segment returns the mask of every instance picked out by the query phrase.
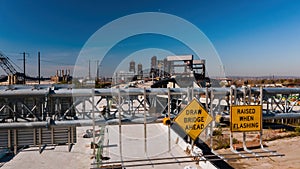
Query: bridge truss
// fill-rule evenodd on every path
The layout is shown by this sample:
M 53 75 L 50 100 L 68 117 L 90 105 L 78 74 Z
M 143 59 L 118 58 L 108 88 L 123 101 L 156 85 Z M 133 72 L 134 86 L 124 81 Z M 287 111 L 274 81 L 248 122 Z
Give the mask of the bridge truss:
M 76 143 L 76 126 L 90 125 L 91 126 L 136 123 L 144 124 L 161 122 L 163 118 L 167 116 L 173 119 L 193 98 L 197 98 L 209 112 L 214 120 L 204 133 L 200 137 L 204 140 L 211 139 L 210 143 L 212 148 L 212 135 L 213 129 L 216 125 L 216 118 L 219 115 L 226 119 L 226 112 L 232 104 L 263 104 L 263 119 L 272 121 L 279 120 L 283 123 L 291 122 L 291 120 L 299 122 L 300 116 L 298 103 L 299 101 L 300 88 L 253 88 L 245 86 L 241 88 L 237 88 L 233 87 L 229 88 L 132 88 L 124 89 L 120 88 L 102 89 L 76 89 L 69 85 L 41 85 L 33 86 L 15 85 L 13 86 L 0 86 L 0 132 L 1 138 L 0 143 L 0 147 L 4 147 L 13 148 L 16 153 L 19 146 L 34 145 L 42 146 L 44 144 L 60 144 L 63 142 L 69 145 Z M 62 138 L 54 137 L 59 133 L 65 133 Z M 43 140 L 42 135 L 49 135 L 48 140 Z

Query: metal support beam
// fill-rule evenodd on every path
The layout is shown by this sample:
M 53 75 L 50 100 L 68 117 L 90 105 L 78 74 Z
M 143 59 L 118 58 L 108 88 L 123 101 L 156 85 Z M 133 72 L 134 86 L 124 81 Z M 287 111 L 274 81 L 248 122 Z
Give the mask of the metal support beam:
M 13 130 L 14 134 L 14 154 L 17 154 L 18 147 L 17 142 L 17 130 Z
M 146 119 L 147 117 L 146 112 L 146 108 L 145 110 L 146 104 L 145 106 L 146 102 L 144 102 L 144 151 L 146 155 L 147 153 L 147 119 Z M 144 87 L 144 101 L 146 97 L 146 90 Z

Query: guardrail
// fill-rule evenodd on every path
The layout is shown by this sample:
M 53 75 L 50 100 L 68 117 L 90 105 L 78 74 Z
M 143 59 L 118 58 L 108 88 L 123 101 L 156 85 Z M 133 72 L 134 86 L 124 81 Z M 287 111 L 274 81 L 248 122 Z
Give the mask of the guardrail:
M 213 118 L 213 121 L 205 132 L 205 140 L 210 139 L 213 144 L 212 137 L 213 127 L 216 126 L 216 117 L 221 114 L 233 104 L 240 105 L 244 104 L 247 105 L 260 104 L 263 108 L 263 118 L 274 120 L 279 119 L 287 119 L 299 118 L 298 109 L 297 104 L 299 100 L 300 88 L 252 88 L 248 87 L 238 88 L 132 88 L 124 89 L 120 88 L 102 89 L 75 89 L 70 86 L 17 86 L 0 86 L 0 93 L 0 128 L 6 131 L 27 128 L 47 128 L 63 126 L 65 127 L 72 126 L 92 125 L 94 127 L 98 124 L 116 124 L 120 126 L 124 124 L 141 123 L 145 126 L 149 123 L 161 122 L 162 119 L 167 116 L 172 120 L 192 98 L 197 98 Z M 258 154 L 247 150 L 244 143 L 244 150 L 256 156 Z M 243 153 L 237 152 L 240 155 L 245 157 Z M 262 151 L 266 149 L 261 145 Z M 266 150 L 267 152 L 274 153 L 274 152 Z M 289 99 L 292 95 L 294 99 Z M 281 113 L 272 113 L 276 111 Z
M 74 89 L 70 86 L 63 85 L 51 86 L 42 85 L 40 86 L 24 86 L 16 85 L 14 86 L 0 86 L 0 121 L 7 122 L 28 121 L 26 122 L 47 121 L 48 119 L 57 120 L 61 120 L 92 119 L 92 107 L 96 114 L 107 120 L 115 118 L 120 110 L 125 116 L 131 119 L 143 113 L 144 109 L 149 113 L 158 117 L 167 114 L 168 100 L 168 95 L 170 95 L 170 114 L 175 117 L 186 103 L 193 97 L 198 98 L 206 108 L 212 107 L 212 111 L 217 115 L 225 111 L 224 108 L 229 107 L 229 100 L 230 88 L 148 88 L 144 89 L 140 88 L 117 89 L 119 88 L 103 89 Z M 298 108 L 300 88 L 263 88 L 263 101 L 264 117 L 268 119 L 298 118 Z M 243 87 L 235 89 L 235 94 L 237 102 L 243 102 L 244 92 L 245 94 L 245 102 L 259 103 L 260 89 L 258 88 Z M 92 95 L 95 100 L 92 104 Z M 118 100 L 120 95 L 120 105 Z M 283 115 L 279 113 L 288 113 Z

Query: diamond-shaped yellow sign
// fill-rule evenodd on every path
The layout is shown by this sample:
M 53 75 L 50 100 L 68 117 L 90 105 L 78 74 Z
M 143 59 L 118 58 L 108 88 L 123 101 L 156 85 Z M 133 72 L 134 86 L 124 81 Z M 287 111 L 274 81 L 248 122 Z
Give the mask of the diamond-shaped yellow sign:
M 180 114 L 173 120 L 187 133 L 185 134 L 189 135 L 194 141 L 207 126 L 212 120 L 212 118 L 208 113 L 202 106 L 200 102 L 195 98 L 180 112 Z

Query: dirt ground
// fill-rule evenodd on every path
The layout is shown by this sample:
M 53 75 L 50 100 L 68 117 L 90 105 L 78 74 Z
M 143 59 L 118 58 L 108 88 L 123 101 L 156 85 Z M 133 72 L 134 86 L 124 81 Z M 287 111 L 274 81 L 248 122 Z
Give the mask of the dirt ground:
M 285 155 L 281 157 L 275 157 L 253 158 L 242 158 L 238 155 L 232 156 L 230 157 L 237 157 L 242 159 L 234 160 L 230 160 L 227 162 L 235 168 L 240 169 L 262 169 L 260 168 L 269 169 L 299 169 L 300 167 L 300 136 L 296 136 L 298 137 L 283 138 L 272 141 L 265 141 L 264 144 L 267 148 L 267 149 L 276 151 L 276 153 Z M 220 154 L 224 154 L 233 153 L 228 149 L 223 149 L 216 151 Z M 273 131 L 269 131 L 272 133 L 268 133 L 268 137 L 271 137 L 269 136 L 277 133 Z M 251 151 L 262 152 L 262 150 L 258 148 L 259 149 L 254 149 Z M 259 155 L 270 155 L 270 153 L 262 153 Z M 247 154 L 246 156 L 255 157 L 255 156 L 251 154 Z M 284 136 L 284 133 L 280 134 Z

